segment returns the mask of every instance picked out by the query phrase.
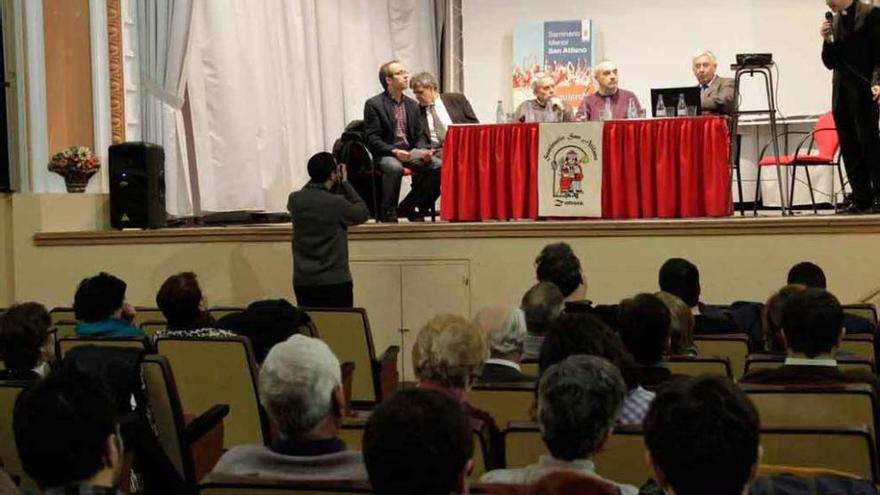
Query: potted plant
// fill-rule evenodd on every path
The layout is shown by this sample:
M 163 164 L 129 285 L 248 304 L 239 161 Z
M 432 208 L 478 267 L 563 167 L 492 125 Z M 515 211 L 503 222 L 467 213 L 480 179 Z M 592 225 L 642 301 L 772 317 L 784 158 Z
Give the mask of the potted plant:
M 64 177 L 66 187 L 68 192 L 77 193 L 83 193 L 90 178 L 100 169 L 100 163 L 97 157 L 88 146 L 72 146 L 61 151 L 52 156 L 48 168 L 51 172 L 55 172 Z

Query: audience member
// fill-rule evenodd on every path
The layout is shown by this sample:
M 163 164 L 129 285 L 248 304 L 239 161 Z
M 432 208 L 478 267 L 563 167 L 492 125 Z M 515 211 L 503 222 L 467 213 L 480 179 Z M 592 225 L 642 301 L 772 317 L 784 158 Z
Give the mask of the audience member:
M 536 277 L 539 282 L 551 282 L 558 287 L 566 301 L 580 301 L 585 299 L 587 291 L 586 279 L 583 273 L 580 261 L 568 243 L 561 242 L 546 245 L 535 259 Z
M 481 382 L 501 382 L 534 381 L 535 377 L 523 375 L 520 365 L 523 356 L 526 333 L 526 325 L 523 311 L 515 306 L 505 305 L 498 305 L 484 308 L 475 316 L 475 322 L 483 333 L 490 355 L 483 367 L 480 377 Z
M 637 97 L 633 92 L 619 88 L 618 67 L 613 61 L 605 60 L 597 65 L 594 71 L 594 76 L 599 86 L 598 91 L 584 97 L 578 109 L 575 119 L 580 122 L 585 121 L 615 120 L 628 118 L 631 104 L 638 115 L 642 109 Z
M 428 321 L 418 334 L 412 350 L 412 361 L 415 375 L 418 381 L 418 388 L 441 391 L 459 401 L 468 416 L 483 423 L 489 433 L 491 445 L 490 452 L 494 452 L 501 459 L 503 447 L 500 431 L 491 415 L 465 402 L 465 395 L 479 375 L 485 361 L 487 352 L 485 343 L 476 324 L 460 316 L 448 314 L 440 314 Z
M 470 421 L 457 402 L 446 394 L 428 390 L 409 389 L 399 391 L 375 408 L 368 421 L 363 436 L 363 455 L 373 492 L 377 495 L 447 495 L 455 493 L 468 494 L 467 479 L 473 463 L 473 436 Z
M 364 109 L 364 124 L 366 141 L 378 168 L 382 171 L 382 187 L 380 220 L 388 222 L 397 222 L 397 209 L 404 166 L 415 166 L 431 165 L 433 156 L 429 149 L 429 144 L 421 127 L 420 107 L 417 102 L 402 93 L 408 88 L 409 73 L 399 61 L 393 60 L 382 65 L 379 70 L 379 79 L 383 92 L 367 100 Z
M 545 475 L 535 482 L 529 485 L 519 485 L 497 484 L 486 486 L 486 493 L 493 495 L 620 495 L 620 491 L 616 485 L 604 479 L 591 475 L 585 475 L 575 471 L 563 470 L 558 470 Z
M 236 446 L 224 453 L 213 470 L 217 473 L 284 479 L 317 480 L 322 479 L 364 479 L 366 475 L 361 454 L 347 450 L 345 444 L 338 438 L 339 426 L 344 410 L 345 399 L 342 388 L 340 363 L 324 341 L 300 335 L 296 335 L 273 347 L 264 361 L 259 374 L 259 389 L 260 401 L 281 437 L 270 445 L 246 445 Z
M 640 383 L 647 387 L 655 387 L 675 377 L 666 365 L 665 357 L 668 352 L 670 337 L 669 331 L 670 321 L 670 312 L 659 298 L 650 294 L 639 294 L 632 298 L 623 300 L 619 305 L 618 330 L 625 346 L 632 355 L 640 368 Z
M 787 284 L 800 284 L 805 286 L 823 289 L 827 289 L 826 277 L 824 271 L 817 265 L 811 262 L 801 262 L 794 265 L 789 271 L 787 278 Z M 858 316 L 844 313 L 844 326 L 848 334 L 875 334 L 876 327 L 872 322 Z
M 298 333 L 309 336 L 313 335 L 311 317 L 304 311 L 295 307 L 288 301 L 284 299 L 273 299 L 256 301 L 248 305 L 243 311 L 230 313 L 220 318 L 216 324 L 219 328 L 229 330 L 238 335 L 247 337 L 252 344 L 255 360 L 258 365 L 262 363 L 271 348 Z
M 692 68 L 701 90 L 701 106 L 703 113 L 728 115 L 734 110 L 734 80 L 730 78 L 724 78 L 717 75 L 718 62 L 714 53 L 708 50 L 701 50 L 692 57 Z
M 538 282 L 529 289 L 524 295 L 521 302 L 521 308 L 524 312 L 527 331 L 524 347 L 524 359 L 538 359 L 540 352 L 540 348 L 547 330 L 551 323 L 562 314 L 565 307 L 563 294 L 553 282 Z
M 501 469 L 491 471 L 482 476 L 481 481 L 497 483 L 531 484 L 550 472 L 561 470 L 573 470 L 585 475 L 598 477 L 593 463 L 588 459 L 600 450 L 610 436 L 624 399 L 626 387 L 618 369 L 606 360 L 595 356 L 570 356 L 565 360 L 550 367 L 542 374 L 538 389 L 537 413 L 542 439 L 550 454 L 541 456 L 536 463 L 520 469 Z M 630 485 L 618 485 L 622 494 L 637 494 L 638 490 Z
M 55 360 L 54 339 L 50 332 L 51 318 L 45 307 L 38 303 L 31 302 L 14 305 L 0 316 L 0 352 L 6 368 L 0 371 L 0 380 L 35 380 L 46 376 Z
M 120 480 L 123 450 L 115 406 L 100 383 L 90 375 L 77 372 L 71 369 L 64 369 L 53 373 L 20 394 L 16 401 L 12 418 L 16 446 L 24 470 L 43 490 L 46 495 L 111 493 Z
M 644 423 L 645 441 L 648 452 L 648 461 L 654 474 L 654 479 L 669 495 L 746 495 L 749 485 L 756 475 L 760 457 L 759 436 L 760 426 L 757 411 L 743 392 L 727 379 L 715 376 L 703 376 L 673 383 L 658 394 Z
M 227 330 L 217 329 L 213 317 L 208 313 L 206 300 L 202 292 L 196 276 L 193 272 L 183 272 L 167 278 L 160 288 L 156 296 L 156 304 L 166 319 L 167 328 L 156 333 L 157 337 L 167 336 L 194 337 L 226 337 L 237 335 Z
M 728 315 L 713 309 L 700 302 L 701 290 L 699 272 L 696 266 L 687 260 L 680 258 L 670 258 L 662 265 L 659 272 L 659 286 L 662 291 L 668 292 L 680 298 L 690 307 L 694 317 L 694 335 L 736 333 L 738 329 L 732 318 Z
M 399 206 L 399 215 L 406 216 L 412 221 L 423 221 L 426 213 L 435 203 L 440 194 L 440 169 L 442 162 L 442 152 L 447 130 L 451 124 L 479 123 L 470 103 L 464 95 L 459 93 L 440 93 L 438 83 L 434 75 L 428 72 L 423 72 L 411 77 L 410 86 L 420 105 L 420 122 L 424 137 L 428 141 L 433 152 L 431 164 L 420 167 L 413 167 L 414 172 L 412 190 Z
M 142 336 L 144 332 L 130 324 L 136 312 L 134 308 L 125 302 L 126 283 L 120 279 L 108 273 L 102 272 L 99 274 L 81 281 L 75 293 L 73 308 L 78 323 L 75 328 L 77 335 L 93 337 L 119 337 Z
M 782 288 L 771 296 L 766 302 L 762 316 L 765 348 L 765 352 L 772 354 L 782 355 L 786 355 L 786 349 L 785 342 L 782 336 L 782 318 L 784 306 L 791 296 L 806 289 L 806 286 L 799 284 L 789 284 Z
M 669 354 L 677 356 L 686 355 L 692 356 L 697 355 L 698 350 L 694 344 L 693 335 L 694 317 L 689 308 L 678 296 L 664 291 L 660 291 L 655 294 L 667 307 L 670 313 L 670 339 Z
M 572 355 L 594 355 L 604 358 L 618 367 L 626 385 L 627 393 L 617 421 L 621 424 L 640 424 L 644 417 L 654 397 L 654 393 L 643 388 L 640 384 L 640 374 L 639 369 L 633 358 L 626 350 L 618 334 L 592 315 L 584 314 L 563 314 L 551 327 L 542 345 L 539 366 L 541 374 L 551 366 Z
M 534 98 L 522 102 L 515 111 L 515 119 L 519 122 L 574 122 L 574 117 L 571 108 L 556 96 L 556 81 L 554 77 L 542 72 L 534 75 L 530 85 L 533 93 Z
M 292 239 L 293 261 L 293 288 L 299 305 L 309 307 L 353 307 L 353 285 L 349 265 L 347 227 L 366 222 L 370 214 L 364 202 L 347 180 L 347 170 L 345 164 L 337 164 L 331 153 L 321 152 L 310 157 L 307 165 L 310 181 L 301 190 L 292 192 L 289 197 L 287 206 L 295 233 Z
M 844 334 L 842 309 L 836 297 L 825 290 L 814 288 L 807 288 L 791 295 L 783 307 L 781 336 L 786 347 L 787 355 L 784 365 L 779 368 L 749 372 L 740 381 L 744 383 L 779 385 L 808 384 L 863 383 L 869 384 L 876 390 L 880 390 L 880 380 L 871 372 L 859 370 L 842 370 L 838 368 L 835 355 Z

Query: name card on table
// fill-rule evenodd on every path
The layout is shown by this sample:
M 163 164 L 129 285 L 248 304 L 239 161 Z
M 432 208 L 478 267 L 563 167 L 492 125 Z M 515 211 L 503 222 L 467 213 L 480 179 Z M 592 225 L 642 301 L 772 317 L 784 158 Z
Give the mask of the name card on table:
M 561 123 L 541 124 L 539 130 L 538 185 L 539 217 L 602 217 L 602 162 L 603 122 L 588 122 L 586 123 Z

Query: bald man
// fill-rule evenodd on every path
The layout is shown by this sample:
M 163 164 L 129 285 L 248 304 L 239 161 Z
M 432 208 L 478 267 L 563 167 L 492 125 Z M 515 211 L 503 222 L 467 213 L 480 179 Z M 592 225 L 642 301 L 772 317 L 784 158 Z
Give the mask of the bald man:
M 618 68 L 613 61 L 605 60 L 598 64 L 594 71 L 594 76 L 599 86 L 598 91 L 585 96 L 575 116 L 577 122 L 590 121 L 627 119 L 630 102 L 634 103 L 637 113 L 641 112 L 642 108 L 636 95 L 629 91 L 619 88 Z

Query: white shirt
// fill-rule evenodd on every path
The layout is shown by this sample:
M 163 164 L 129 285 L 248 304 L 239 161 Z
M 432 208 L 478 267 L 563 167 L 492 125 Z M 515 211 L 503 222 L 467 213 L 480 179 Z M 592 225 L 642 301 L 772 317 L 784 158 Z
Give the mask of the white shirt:
M 447 129 L 448 130 L 449 126 L 453 123 L 439 94 L 434 102 L 434 108 L 438 117 Z M 436 132 L 434 124 L 434 120 L 429 107 L 428 107 L 426 118 L 428 125 L 432 147 L 438 147 L 442 145 Z
M 804 366 L 817 366 L 836 367 L 837 363 L 836 359 L 830 358 L 820 358 L 816 359 L 787 357 L 785 360 L 784 365 Z
M 485 361 L 485 364 L 493 364 L 505 366 L 521 371 L 521 367 L 519 364 L 512 361 L 496 358 L 490 358 Z

